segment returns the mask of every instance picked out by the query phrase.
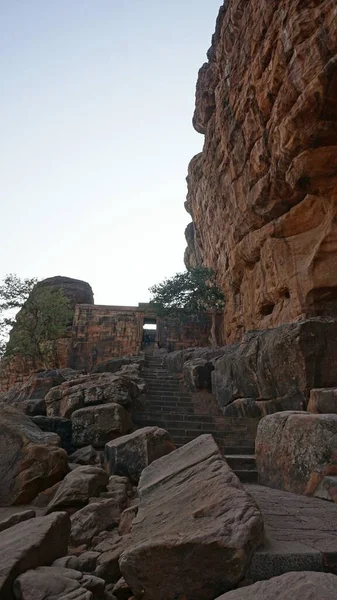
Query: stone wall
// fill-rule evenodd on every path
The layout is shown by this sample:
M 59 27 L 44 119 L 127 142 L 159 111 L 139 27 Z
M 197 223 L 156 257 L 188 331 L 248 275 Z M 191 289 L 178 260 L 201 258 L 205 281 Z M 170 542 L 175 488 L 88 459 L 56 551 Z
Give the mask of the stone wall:
M 337 17 L 335 0 L 226 0 L 220 10 L 207 62 L 200 70 L 196 93 L 194 128 L 205 136 L 203 152 L 192 159 L 189 168 L 186 208 L 192 217 L 194 226 L 187 229 L 188 249 L 185 255 L 187 267 L 199 262 L 214 269 L 225 294 L 224 337 L 229 342 L 240 339 L 247 330 L 261 330 L 313 316 L 336 316 L 337 310 Z
M 143 349 L 143 331 L 144 319 L 151 319 L 157 323 L 156 342 L 155 347 L 177 350 L 197 345 L 208 345 L 211 326 L 211 316 L 206 315 L 201 322 L 190 320 L 183 324 L 157 318 L 154 314 L 148 312 L 145 304 L 141 304 L 137 307 L 106 306 L 92 305 L 78 305 L 75 310 L 73 330 L 72 352 L 68 364 L 73 368 L 90 370 L 95 366 L 115 356 L 136 355 Z

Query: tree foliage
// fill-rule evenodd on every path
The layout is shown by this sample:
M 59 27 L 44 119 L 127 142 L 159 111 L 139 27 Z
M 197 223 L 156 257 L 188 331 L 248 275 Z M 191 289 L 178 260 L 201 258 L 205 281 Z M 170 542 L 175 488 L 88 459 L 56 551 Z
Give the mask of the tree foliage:
M 212 311 L 222 309 L 225 301 L 223 293 L 217 285 L 214 272 L 211 269 L 203 267 L 197 267 L 175 275 L 159 284 L 153 286 L 149 289 L 152 296 L 150 302 L 150 306 L 155 309 L 159 316 L 165 316 L 181 320 L 192 316 L 196 317 L 207 311 Z
M 0 357 L 5 353 L 8 339 L 9 333 L 15 323 L 15 313 L 24 305 L 37 282 L 37 278 L 30 278 L 20 279 L 16 274 L 9 274 L 5 276 L 0 285 Z
M 36 286 L 36 279 L 30 279 L 20 280 L 16 275 L 10 275 L 5 278 L 4 283 L 0 288 L 0 311 L 4 312 L 9 309 L 21 308 L 15 317 L 3 317 L 2 340 L 10 325 L 12 327 L 10 338 L 5 347 L 4 354 L 8 356 L 18 355 L 32 360 L 33 364 L 41 363 L 45 365 L 52 359 L 55 352 L 55 341 L 65 333 L 72 316 L 72 310 L 68 299 L 60 288 Z

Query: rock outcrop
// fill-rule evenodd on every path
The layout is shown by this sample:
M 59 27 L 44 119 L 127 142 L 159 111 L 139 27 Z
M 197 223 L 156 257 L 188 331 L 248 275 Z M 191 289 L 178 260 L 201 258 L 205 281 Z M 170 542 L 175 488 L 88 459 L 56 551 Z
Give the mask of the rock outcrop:
M 86 375 L 74 380 L 66 382 L 56 387 L 52 388 L 45 398 L 47 410 L 47 416 L 51 417 L 62 416 L 60 417 L 70 418 L 73 412 L 79 409 L 87 407 L 91 405 L 97 405 L 105 403 L 117 403 L 128 409 L 137 406 L 137 399 L 140 395 L 141 391 L 136 383 L 127 374 L 123 375 L 107 373 L 97 373 L 99 374 Z
M 259 475 L 259 484 L 292 492 L 298 494 L 321 497 L 335 501 L 337 485 L 337 414 L 312 414 L 305 412 L 282 412 L 264 417 L 260 422 L 258 426 L 256 441 L 256 463 Z M 332 493 L 328 494 L 331 487 Z
M 157 460 L 143 471 L 138 488 L 140 499 L 139 511 L 132 524 L 131 544 L 120 558 L 120 569 L 125 579 L 132 589 L 135 595 L 143 593 L 148 600 L 173 600 L 179 598 L 205 600 L 213 600 L 217 595 L 234 587 L 243 578 L 253 552 L 262 541 L 263 523 L 259 509 L 251 497 L 246 492 L 230 468 L 210 435 L 204 435 L 179 449 Z
M 34 499 L 38 493 L 46 489 L 62 479 L 68 471 L 68 458 L 65 450 L 58 447 L 60 440 L 56 434 L 43 432 L 31 421 L 29 417 L 13 407 L 0 402 L 0 505 L 23 504 L 27 503 Z
M 336 251 L 337 219 L 337 43 L 335 2 L 331 0 L 304 2 L 300 0 L 226 0 L 220 10 L 207 62 L 200 70 L 197 86 L 194 128 L 205 136 L 203 152 L 192 159 L 188 174 L 188 193 L 186 207 L 193 220 L 193 226 L 188 229 L 189 248 L 184 256 L 189 267 L 201 263 L 214 269 L 226 299 L 224 315 L 224 342 L 239 339 L 245 331 L 267 329 L 311 315 L 337 315 L 337 255 Z
M 240 343 L 230 344 L 221 348 L 193 348 L 168 354 L 164 362 L 171 371 L 183 373 L 185 383 L 191 391 L 210 388 L 225 416 L 260 418 L 268 414 L 286 410 L 306 410 L 310 393 L 313 388 L 329 388 L 336 384 L 337 357 L 335 340 L 337 335 L 337 320 L 318 317 L 307 320 L 283 325 L 277 328 L 259 332 L 246 333 Z

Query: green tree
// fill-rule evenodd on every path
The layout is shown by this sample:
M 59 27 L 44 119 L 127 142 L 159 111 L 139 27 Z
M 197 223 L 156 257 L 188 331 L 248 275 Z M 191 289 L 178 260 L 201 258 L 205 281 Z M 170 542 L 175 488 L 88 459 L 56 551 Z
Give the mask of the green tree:
M 37 278 L 30 278 L 20 279 L 16 274 L 9 274 L 5 276 L 0 285 L 0 357 L 5 353 L 9 334 L 15 323 L 15 314 L 24 304 L 27 300 L 37 282 Z
M 56 341 L 66 333 L 67 327 L 71 321 L 73 312 L 68 299 L 61 289 L 51 287 L 36 285 L 36 280 L 20 280 L 15 276 L 9 276 L 4 280 L 6 283 L 4 296 L 3 311 L 22 307 L 16 315 L 15 319 L 4 317 L 6 327 L 12 325 L 9 340 L 6 345 L 4 353 L 7 357 L 17 355 L 31 360 L 34 366 L 41 364 L 47 368 L 52 360 L 55 364 L 56 358 Z
M 149 290 L 152 295 L 150 302 L 150 306 L 155 309 L 159 316 L 171 318 L 182 322 L 190 317 L 199 318 L 203 318 L 205 312 L 211 312 L 212 316 L 211 336 L 211 342 L 213 346 L 218 344 L 216 332 L 216 313 L 223 308 L 225 301 L 223 293 L 217 285 L 215 275 L 211 269 L 203 267 L 195 267 L 165 280 L 161 283 L 153 286 Z

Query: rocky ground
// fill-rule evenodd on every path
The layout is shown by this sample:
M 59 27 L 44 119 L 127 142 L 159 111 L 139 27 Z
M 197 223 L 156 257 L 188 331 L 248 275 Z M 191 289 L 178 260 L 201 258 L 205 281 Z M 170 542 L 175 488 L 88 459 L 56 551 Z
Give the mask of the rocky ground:
M 292 600 L 334 598 L 337 543 L 333 523 L 337 521 L 337 505 L 258 486 L 243 486 L 228 464 L 211 435 L 202 435 L 177 449 L 165 429 L 150 426 L 136 429 L 131 418 L 146 402 L 146 388 L 142 375 L 144 359 L 112 359 L 90 375 L 64 370 L 37 374 L 2 396 L 0 427 L 0 472 L 1 478 L 0 507 L 0 600 L 205 600 L 254 597 L 264 600 L 276 597 L 280 590 L 292 590 Z M 208 390 L 212 378 L 214 350 L 205 349 L 188 361 L 179 353 L 168 358 L 173 371 L 181 361 L 187 388 Z M 318 430 L 324 438 L 323 415 L 301 412 L 302 418 L 319 421 Z M 275 430 L 275 415 L 269 415 L 259 430 L 263 440 L 268 418 Z M 309 463 L 309 476 L 320 461 L 316 455 L 316 462 Z M 269 448 L 270 461 L 278 464 Z M 294 413 L 281 413 L 289 420 Z M 284 444 L 292 447 L 287 437 Z M 277 431 L 270 438 L 277 439 Z

